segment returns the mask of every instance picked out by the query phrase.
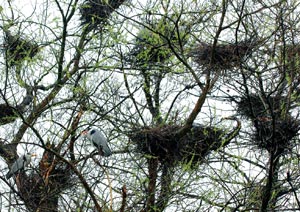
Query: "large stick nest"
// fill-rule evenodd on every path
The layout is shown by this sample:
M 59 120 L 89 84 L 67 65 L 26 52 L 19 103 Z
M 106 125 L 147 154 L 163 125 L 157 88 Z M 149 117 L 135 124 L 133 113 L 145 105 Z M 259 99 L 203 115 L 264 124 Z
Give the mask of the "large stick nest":
M 136 145 L 138 151 L 143 154 L 153 156 L 158 158 L 162 162 L 166 162 L 171 164 L 175 164 L 179 162 L 190 163 L 195 164 L 203 161 L 204 157 L 210 153 L 210 152 L 219 148 L 222 146 L 222 142 L 225 135 L 224 131 L 220 129 L 212 127 L 200 126 L 195 126 L 183 137 L 179 139 L 176 137 L 176 133 L 181 127 L 176 125 L 175 126 L 169 125 L 165 126 L 153 128 L 143 128 L 135 131 L 129 136 Z
M 49 201 L 49 205 L 55 205 L 58 200 L 59 196 L 63 190 L 70 188 L 76 184 L 76 180 L 71 169 L 65 166 L 61 166 L 57 165 L 51 172 L 47 177 L 41 173 L 37 174 L 36 173 L 29 175 L 27 175 L 23 172 L 16 176 L 16 180 L 19 191 L 22 198 L 27 208 L 29 208 L 35 211 L 42 205 Z M 50 204 L 51 201 L 54 204 Z M 53 210 L 47 209 L 51 211 Z
M 279 116 L 281 112 L 282 108 L 284 104 L 284 97 L 280 96 L 268 96 L 265 100 L 261 97 L 255 94 L 251 94 L 247 96 L 246 95 L 241 97 L 240 101 L 237 102 L 237 110 L 239 114 L 248 118 L 254 119 L 259 116 L 264 116 L 268 115 L 269 116 L 271 115 L 271 111 L 277 116 Z
M 18 112 L 22 112 L 23 111 L 18 111 L 18 109 L 6 104 L 0 104 L 0 125 L 2 125 L 10 123 L 15 121 L 18 117 Z
M 25 96 L 22 102 L 14 107 L 6 103 L 2 104 L 0 104 L 0 125 L 8 124 L 9 123 L 13 122 L 22 114 L 26 111 L 26 106 L 30 104 L 32 102 L 33 98 L 31 95 L 26 95 L 28 96 Z
M 130 50 L 129 54 L 125 58 L 126 62 L 130 63 L 132 66 L 141 67 L 147 67 L 156 65 L 160 65 L 169 59 L 172 54 L 173 54 L 170 45 L 174 48 L 180 44 L 185 45 L 187 41 L 187 33 L 185 28 L 177 29 L 172 23 L 162 19 L 161 20 L 157 20 L 147 26 L 140 29 L 134 41 L 134 47 Z
M 281 153 L 293 147 L 293 138 L 297 135 L 300 128 L 300 122 L 290 117 L 283 119 L 277 119 L 276 118 L 274 122 L 271 118 L 265 117 L 258 117 L 254 122 L 256 129 L 253 139 L 259 148 L 265 149 L 270 152 L 274 152 Z
M 136 66 L 145 66 L 154 65 L 158 63 L 163 63 L 166 59 L 170 57 L 171 53 L 171 51 L 168 47 L 168 45 L 165 39 L 159 35 L 149 30 L 145 29 L 144 29 L 136 36 L 138 36 L 135 42 L 135 46 L 134 47 L 130 52 L 130 53 L 126 58 L 126 60 L 130 63 L 134 64 Z
M 246 40 L 237 43 L 229 44 L 217 44 L 214 49 L 213 45 L 205 42 L 201 42 L 196 48 L 192 50 L 190 54 L 199 65 L 217 68 L 225 69 L 229 69 L 234 67 L 238 67 L 244 60 L 247 56 L 251 55 L 255 47 L 257 46 L 258 42 L 251 40 Z
M 106 24 L 109 17 L 115 10 L 119 8 L 119 6 L 123 4 L 125 0 L 87 0 L 80 6 L 81 20 L 83 25 L 89 24 L 89 27 L 97 29 L 98 26 L 102 24 Z
M 39 47 L 37 43 L 26 39 L 21 37 L 20 35 L 12 35 L 9 31 L 5 31 L 5 41 L 6 59 L 9 66 L 14 66 L 19 64 L 27 58 L 28 58 L 32 59 L 38 52 L 39 51 Z
M 270 152 L 275 151 L 281 153 L 291 147 L 292 147 L 292 140 L 297 134 L 300 128 L 300 122 L 295 119 L 291 118 L 290 113 L 286 111 L 285 104 L 286 100 L 284 96 L 268 96 L 264 98 L 261 96 L 254 94 L 249 94 L 251 95 L 241 97 L 241 100 L 237 103 L 238 105 L 237 111 L 241 115 L 251 119 L 253 121 L 255 128 L 255 132 L 253 136 L 253 139 L 255 143 L 259 148 L 264 149 Z
M 38 208 L 43 211 L 55 211 L 58 209 L 42 209 L 41 206 L 57 206 L 59 196 L 63 190 L 73 187 L 76 183 L 76 179 L 70 166 L 64 163 L 58 158 L 51 151 L 45 150 L 42 157 L 41 161 L 39 163 L 39 172 L 27 175 L 22 171 L 16 178 L 17 186 L 26 206 L 36 212 Z M 46 146 L 50 149 L 56 150 L 55 145 L 47 142 Z

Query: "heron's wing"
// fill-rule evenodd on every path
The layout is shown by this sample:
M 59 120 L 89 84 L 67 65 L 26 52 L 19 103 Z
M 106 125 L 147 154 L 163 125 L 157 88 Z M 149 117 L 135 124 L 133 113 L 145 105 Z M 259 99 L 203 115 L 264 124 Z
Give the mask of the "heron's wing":
M 23 157 L 19 157 L 15 163 L 13 164 L 12 169 L 13 171 L 17 171 L 23 168 L 24 168 L 25 164 L 25 161 Z
M 14 174 L 24 167 L 24 162 L 25 162 L 23 158 L 24 157 L 19 157 L 13 164 L 10 169 L 6 176 L 7 180 L 8 179 L 14 175 L 12 174 Z
M 96 143 L 97 144 L 96 147 L 101 150 L 104 156 L 108 156 L 111 155 L 111 151 L 108 145 L 108 143 L 106 138 L 99 130 L 99 133 L 97 133 L 93 134 L 93 135 L 92 139 L 94 144 Z
M 103 134 L 99 131 L 97 131 L 99 132 L 92 135 L 92 139 L 93 143 L 96 143 L 98 147 L 103 146 L 106 142 L 107 144 L 107 140 Z
M 101 148 L 104 156 L 108 157 L 109 156 L 112 154 L 110 147 L 109 147 L 107 142 L 105 142 L 105 144 L 104 142 L 102 146 L 101 144 Z

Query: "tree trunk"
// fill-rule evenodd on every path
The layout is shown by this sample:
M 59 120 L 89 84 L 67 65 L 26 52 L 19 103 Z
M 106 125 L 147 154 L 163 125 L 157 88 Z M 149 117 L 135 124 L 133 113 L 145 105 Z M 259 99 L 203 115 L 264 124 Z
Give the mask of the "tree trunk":
M 169 164 L 164 164 L 163 166 L 161 178 L 161 189 L 160 194 L 157 200 L 157 211 L 163 211 L 166 207 L 168 203 L 171 196 L 171 192 L 172 190 L 171 186 L 173 177 L 173 172 L 172 167 L 169 166 Z
M 157 177 L 158 159 L 156 158 L 151 158 L 149 159 L 148 160 L 148 164 L 149 178 L 147 200 L 146 207 L 146 212 L 155 211 L 155 202 L 156 184 Z

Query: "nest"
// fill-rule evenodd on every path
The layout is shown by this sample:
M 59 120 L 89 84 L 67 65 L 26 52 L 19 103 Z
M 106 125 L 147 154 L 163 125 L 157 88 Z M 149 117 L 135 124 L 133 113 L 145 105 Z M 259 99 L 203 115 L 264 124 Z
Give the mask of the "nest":
M 19 174 L 16 179 L 18 188 L 24 202 L 27 208 L 35 211 L 43 205 L 45 205 L 48 207 L 52 205 L 57 205 L 59 195 L 62 191 L 75 185 L 75 178 L 72 174 L 72 170 L 69 168 L 56 167 L 50 174 L 47 179 L 39 173 L 40 174 L 32 174 L 28 176 L 24 173 Z M 48 208 L 44 211 L 53 211 Z
M 208 155 L 211 151 L 215 150 L 222 146 L 222 142 L 225 134 L 223 130 L 216 128 L 212 127 L 198 126 L 194 126 L 185 136 L 180 139 L 176 138 L 176 133 L 180 128 L 180 126 L 167 125 L 167 126 L 158 127 L 154 128 L 145 128 L 138 130 L 136 130 L 129 136 L 136 145 L 138 151 L 143 154 L 153 156 L 158 158 L 162 162 L 166 162 L 170 164 L 175 164 L 179 162 L 195 164 L 203 162 L 204 157 Z
M 128 62 L 133 64 L 136 66 L 145 66 L 154 65 L 158 63 L 162 63 L 168 58 L 171 56 L 171 51 L 168 47 L 167 49 L 167 44 L 163 38 L 159 35 L 155 35 L 155 33 L 151 31 L 144 29 L 144 32 L 140 32 L 135 42 L 135 46 L 134 47 L 130 52 L 126 59 Z
M 259 117 L 255 120 L 254 124 L 256 128 L 256 131 L 253 137 L 255 142 L 260 149 L 265 149 L 269 152 L 275 152 L 279 154 L 293 147 L 292 139 L 297 135 L 300 128 L 300 122 L 292 118 L 280 119 L 275 120 L 275 123 L 271 118 L 263 117 Z
M 122 4 L 123 4 L 125 0 L 87 0 L 81 5 L 80 9 L 81 17 L 82 24 L 84 25 L 88 24 L 90 28 L 98 28 L 96 27 L 102 24 L 106 24 L 107 20 L 112 13 L 113 12 Z
M 270 109 L 272 110 L 276 117 L 280 116 L 280 115 L 284 101 L 284 97 L 278 96 L 274 96 L 276 97 L 269 96 L 266 102 L 262 100 L 262 99 L 259 95 L 253 94 L 248 95 L 250 96 L 242 96 L 239 102 L 237 102 L 237 111 L 239 114 L 248 118 L 254 119 L 259 116 L 266 116 L 266 115 L 270 116 Z M 269 103 L 271 106 L 271 108 L 269 108 Z
M 258 43 L 251 40 L 246 40 L 235 44 L 222 44 L 216 45 L 214 49 L 213 46 L 214 45 L 203 42 L 200 43 L 197 48 L 193 49 L 190 54 L 199 65 L 212 67 L 224 69 L 234 68 L 239 66 L 247 56 L 251 55 L 254 49 Z
M 0 125 L 8 124 L 9 123 L 13 122 L 17 119 L 18 115 L 17 111 L 12 107 L 6 104 L 0 104 Z
M 279 96 L 269 96 L 266 100 L 262 100 L 259 95 L 251 94 L 248 96 L 243 96 L 239 102 L 237 110 L 239 114 L 248 118 L 252 119 L 253 122 L 256 129 L 254 135 L 252 136 L 255 143 L 259 148 L 264 149 L 270 152 L 275 150 L 277 153 L 281 153 L 285 150 L 291 147 L 292 143 L 292 139 L 296 136 L 300 127 L 300 122 L 292 118 L 289 113 L 287 115 L 283 116 L 282 112 L 284 112 L 285 97 Z M 275 120 L 273 122 L 272 116 Z
M 0 104 L 0 125 L 3 125 L 14 122 L 24 111 L 25 107 L 21 106 L 23 105 L 18 105 L 15 107 L 9 106 L 11 105 L 4 104 Z
M 26 175 L 25 172 L 21 172 L 16 178 L 17 186 L 21 196 L 27 208 L 33 211 L 37 211 L 38 209 L 42 211 L 56 211 L 57 208 L 52 209 L 42 207 L 57 207 L 58 200 L 60 194 L 63 191 L 74 186 L 76 183 L 76 179 L 70 166 L 64 163 L 58 158 L 50 151 L 45 150 L 42 157 L 41 161 L 39 163 L 39 173 L 33 173 L 30 175 Z M 46 145 L 46 147 L 54 151 L 56 150 L 55 145 L 48 142 Z
M 8 31 L 5 32 L 6 54 L 6 59 L 9 66 L 14 66 L 18 64 L 19 64 L 27 58 L 31 58 L 31 59 L 37 54 L 39 50 L 39 46 L 34 42 L 27 40 L 19 35 L 13 35 Z
M 175 32 L 175 27 L 171 25 L 164 20 L 160 20 L 153 23 L 149 24 L 149 28 L 145 27 L 141 29 L 138 33 L 134 42 L 134 47 L 130 50 L 129 54 L 125 58 L 126 62 L 130 63 L 130 64 L 138 67 L 159 65 L 165 62 L 172 55 L 172 51 L 169 47 L 170 43 L 175 46 L 179 44 L 180 39 L 181 45 L 185 45 L 187 41 L 186 34 L 182 29 L 179 34 Z
M 11 106 L 5 103 L 4 104 L 0 104 L 0 125 L 2 125 L 10 123 L 15 121 L 19 116 L 19 115 L 24 113 L 27 106 L 32 102 L 33 98 L 31 95 L 26 95 L 28 96 L 25 96 L 22 102 L 18 105 L 14 107 Z

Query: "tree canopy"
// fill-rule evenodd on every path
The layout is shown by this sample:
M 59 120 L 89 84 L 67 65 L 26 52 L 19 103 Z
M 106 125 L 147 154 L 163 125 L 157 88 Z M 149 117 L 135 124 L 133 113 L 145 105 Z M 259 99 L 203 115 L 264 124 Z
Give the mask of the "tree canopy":
M 159 0 L 132 1 L 126 0 L 61 0 L 27 1 L 9 0 L 0 5 L 1 50 L 0 63 L 0 159 L 1 163 L 0 188 L 1 211 L 12 211 L 147 211 L 294 211 L 300 209 L 299 192 L 300 187 L 299 156 L 299 119 L 300 71 L 299 64 L 300 48 L 298 31 L 300 14 L 298 1 L 220 0 L 205 1 Z M 105 135 L 113 154 L 106 158 L 80 133 L 92 126 Z M 16 160 L 27 152 L 37 154 L 29 166 L 20 169 L 9 179 L 4 178 Z

